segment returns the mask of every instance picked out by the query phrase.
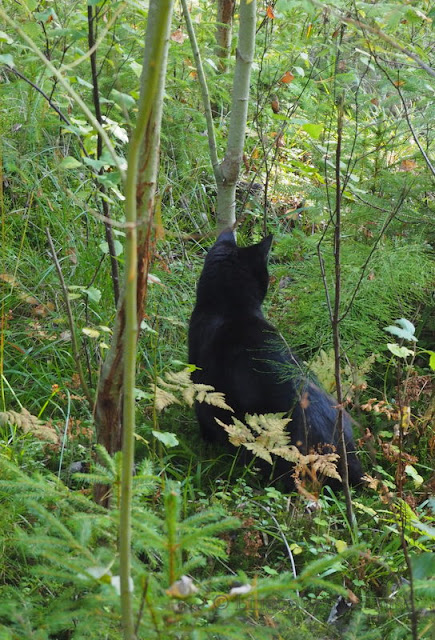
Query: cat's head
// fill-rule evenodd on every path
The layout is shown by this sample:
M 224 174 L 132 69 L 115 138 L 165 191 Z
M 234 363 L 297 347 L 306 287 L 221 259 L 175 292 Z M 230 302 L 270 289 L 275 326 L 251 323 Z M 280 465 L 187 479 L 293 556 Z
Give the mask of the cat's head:
M 273 237 L 271 234 L 258 243 L 247 247 L 237 247 L 233 232 L 229 229 L 222 232 L 206 257 L 202 274 L 198 284 L 197 297 L 198 304 L 204 304 L 214 308 L 218 307 L 223 310 L 225 308 L 244 310 L 259 308 L 266 295 L 269 281 L 267 262 Z

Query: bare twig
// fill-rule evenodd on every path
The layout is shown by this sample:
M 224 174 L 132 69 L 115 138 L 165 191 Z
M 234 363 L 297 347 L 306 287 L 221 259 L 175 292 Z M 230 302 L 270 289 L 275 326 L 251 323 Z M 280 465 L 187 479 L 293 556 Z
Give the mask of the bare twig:
M 393 81 L 388 72 L 379 62 L 375 53 L 371 48 L 371 53 L 374 59 L 376 64 L 380 70 L 384 73 L 388 80 L 397 92 L 402 103 L 403 108 L 406 121 L 411 132 L 412 136 L 422 155 L 433 177 L 435 177 L 435 168 L 432 163 L 431 160 L 426 152 L 423 148 L 411 122 L 405 100 L 401 91 L 399 83 Z
M 360 276 L 345 310 L 340 317 L 340 322 L 347 316 L 352 306 L 359 289 L 369 263 L 381 240 L 387 228 L 396 216 L 404 201 L 409 190 L 404 189 L 394 210 L 389 212 L 389 214 L 382 227 L 377 238 L 374 243 L 370 252 L 361 269 Z
M 74 358 L 83 391 L 90 405 L 91 409 L 93 408 L 93 398 L 86 382 L 80 358 L 80 352 L 75 331 L 75 325 L 67 289 L 59 261 L 56 253 L 51 235 L 48 226 L 46 229 L 46 233 L 50 248 L 51 255 L 56 268 L 61 286 L 67 313 L 71 334 L 71 341 Z
M 410 592 L 410 619 L 412 636 L 412 640 L 418 640 L 419 636 L 418 631 L 418 616 L 415 599 L 414 582 L 412 566 L 408 551 L 408 544 L 405 533 L 407 518 L 407 510 L 408 506 L 403 495 L 403 488 L 405 464 L 403 449 L 405 408 L 405 395 L 411 371 L 415 360 L 416 350 L 414 345 L 414 354 L 407 371 L 405 379 L 402 381 L 402 362 L 398 358 L 397 372 L 397 384 L 399 415 L 399 440 L 398 444 L 399 452 L 397 476 L 398 493 L 400 498 L 399 507 L 401 544 L 404 557 L 408 572 Z
M 353 529 L 354 517 L 349 485 L 349 478 L 346 446 L 344 432 L 343 399 L 341 376 L 340 314 L 341 294 L 341 205 L 342 195 L 340 167 L 343 125 L 344 97 L 342 93 L 337 104 L 337 143 L 335 163 L 336 197 L 335 203 L 334 248 L 335 277 L 334 298 L 334 303 L 332 317 L 332 328 L 334 349 L 336 393 L 338 404 L 337 432 L 338 436 L 338 451 L 340 455 L 340 470 L 342 478 L 342 483 L 346 504 L 346 510 L 349 526 Z
M 358 20 L 341 15 L 341 20 L 346 23 L 368 31 L 379 37 L 390 44 L 391 46 L 412 59 L 423 69 L 433 77 L 435 77 L 435 70 L 425 63 L 422 59 L 409 49 L 401 45 L 392 38 L 386 34 L 380 29 L 369 25 Z
M 435 77 L 435 70 L 425 63 L 422 59 L 409 49 L 401 45 L 385 33 L 379 28 L 371 26 L 356 19 L 343 14 L 343 12 L 339 9 L 330 5 L 326 5 L 318 0 L 311 0 L 312 3 L 323 10 L 327 10 L 334 13 L 343 23 L 350 24 L 361 29 L 363 32 L 368 31 L 388 43 L 395 49 L 412 59 L 417 65 L 423 69 L 433 77 Z

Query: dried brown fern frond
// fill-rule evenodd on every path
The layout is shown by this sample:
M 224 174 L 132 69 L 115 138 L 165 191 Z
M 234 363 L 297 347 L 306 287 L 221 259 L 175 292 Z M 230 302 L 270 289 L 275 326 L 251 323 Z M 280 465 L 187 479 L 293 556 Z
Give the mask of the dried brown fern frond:
M 326 477 L 341 480 L 336 465 L 339 458 L 338 454 L 334 452 L 329 453 L 313 452 L 306 454 L 301 453 L 298 448 L 290 443 L 290 435 L 287 430 L 287 426 L 291 419 L 281 414 L 269 414 L 255 415 L 246 415 L 244 423 L 232 416 L 233 424 L 228 425 L 217 419 L 216 420 L 225 430 L 229 435 L 230 442 L 236 446 L 243 446 L 257 456 L 272 465 L 275 455 L 294 465 L 294 476 L 300 485 L 303 478 L 309 478 L 311 482 L 320 486 L 322 478 Z
M 0 424 L 1 426 L 9 424 L 15 426 L 24 433 L 31 433 L 39 439 L 56 444 L 58 443 L 59 439 L 57 434 L 53 427 L 45 424 L 37 417 L 33 415 L 23 407 L 20 412 L 12 411 L 0 412 Z
M 341 481 L 341 477 L 337 469 L 337 463 L 339 459 L 339 454 L 329 453 L 327 454 L 313 454 L 314 458 L 310 463 L 317 476 L 329 477 Z

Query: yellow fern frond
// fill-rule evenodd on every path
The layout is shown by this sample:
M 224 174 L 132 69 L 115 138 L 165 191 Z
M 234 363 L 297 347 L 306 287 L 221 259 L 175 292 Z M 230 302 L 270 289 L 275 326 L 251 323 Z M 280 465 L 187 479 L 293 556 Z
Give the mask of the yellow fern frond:
M 190 385 L 186 387 L 182 390 L 182 394 L 183 398 L 188 405 L 188 406 L 192 407 L 194 403 L 195 399 L 195 389 L 193 384 L 190 384 Z
M 174 394 L 168 391 L 157 386 L 156 385 L 154 389 L 155 393 L 155 405 L 157 410 L 161 411 L 172 404 L 180 404 L 179 400 L 178 400 Z
M 268 450 L 263 446 L 257 440 L 252 443 L 245 443 L 245 447 L 249 450 L 256 456 L 266 461 L 271 465 L 273 464 L 272 458 Z
M 192 383 L 197 392 L 205 392 L 214 391 L 214 387 L 213 386 L 200 383 Z
M 255 438 L 251 432 L 246 426 L 245 424 L 233 417 L 233 425 L 228 425 L 216 418 L 215 419 L 217 423 L 223 427 L 228 434 L 230 442 L 235 446 L 246 445 L 247 442 L 254 442 Z
M 298 463 L 302 455 L 298 449 L 293 445 L 289 445 L 284 447 L 276 447 L 272 449 L 271 453 L 280 457 L 291 463 Z
M 211 405 L 228 411 L 233 412 L 233 410 L 230 406 L 226 404 L 224 394 L 216 391 L 210 392 L 201 392 L 197 397 L 197 401 L 201 402 L 203 401 Z

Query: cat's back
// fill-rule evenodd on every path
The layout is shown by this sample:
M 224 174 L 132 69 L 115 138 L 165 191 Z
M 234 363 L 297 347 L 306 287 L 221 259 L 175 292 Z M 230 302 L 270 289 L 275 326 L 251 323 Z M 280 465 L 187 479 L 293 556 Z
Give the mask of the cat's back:
M 256 245 L 243 248 L 238 247 L 231 231 L 222 233 L 207 255 L 197 289 L 197 301 L 189 324 L 189 361 L 201 367 L 211 357 L 218 360 L 235 355 L 235 351 L 239 351 L 255 345 L 262 341 L 263 331 L 274 330 L 263 317 L 261 305 L 266 294 L 268 285 L 267 257 L 272 239 L 271 236 Z

